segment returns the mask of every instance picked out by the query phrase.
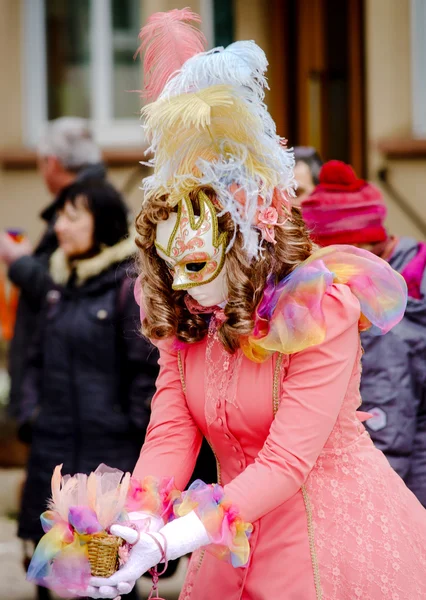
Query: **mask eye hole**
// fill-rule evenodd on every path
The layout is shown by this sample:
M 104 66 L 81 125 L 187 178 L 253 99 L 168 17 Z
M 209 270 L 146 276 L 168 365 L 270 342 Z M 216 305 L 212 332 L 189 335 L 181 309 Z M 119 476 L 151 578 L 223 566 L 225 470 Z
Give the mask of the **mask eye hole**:
M 187 263 L 185 266 L 185 270 L 190 273 L 194 273 L 199 272 L 206 266 L 206 262 L 190 262 L 192 263 Z

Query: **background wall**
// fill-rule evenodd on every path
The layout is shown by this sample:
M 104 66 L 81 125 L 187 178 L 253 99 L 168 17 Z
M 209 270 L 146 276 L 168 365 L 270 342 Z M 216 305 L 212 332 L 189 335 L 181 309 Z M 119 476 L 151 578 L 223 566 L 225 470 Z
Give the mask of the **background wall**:
M 410 137 L 412 116 L 411 99 L 411 51 L 410 0 L 365 0 L 364 22 L 365 36 L 367 161 L 369 177 L 378 184 L 377 171 L 384 166 L 388 167 L 390 181 L 426 222 L 426 159 L 389 160 L 378 149 L 379 139 L 396 137 Z M 21 14 L 25 0 L 0 0 L 0 64 L 2 76 L 0 83 L 0 145 L 9 148 L 22 146 L 23 109 L 22 82 L 22 35 Z M 26 229 L 31 239 L 35 240 L 42 226 L 36 215 L 48 203 L 49 197 L 34 168 L 22 170 L 0 170 L 0 228 L 19 226 Z M 235 39 L 253 39 L 264 48 L 272 65 L 271 92 L 266 100 L 277 112 L 273 87 L 277 85 L 271 39 L 271 25 L 275 0 L 234 0 Z M 424 237 L 414 221 L 387 195 L 389 206 L 388 228 L 397 233 Z M 152 12 L 187 6 L 187 0 L 141 0 L 142 23 Z M 137 162 L 143 158 L 141 149 L 129 166 L 109 169 L 112 182 L 121 188 L 137 169 Z M 136 183 L 126 199 L 136 212 L 141 204 L 141 194 Z M 195 0 L 190 3 L 193 9 L 205 14 L 211 6 L 206 0 Z
M 378 185 L 377 172 L 381 167 L 387 166 L 389 170 L 389 179 L 393 185 L 426 222 L 426 160 L 387 160 L 378 149 L 378 141 L 384 138 L 410 138 L 412 133 L 411 50 L 410 0 L 365 0 L 366 53 L 365 58 L 366 65 L 368 165 L 369 177 Z M 411 235 L 422 238 L 423 234 L 417 226 L 391 198 L 387 195 L 389 208 L 388 223 L 389 229 L 401 235 Z

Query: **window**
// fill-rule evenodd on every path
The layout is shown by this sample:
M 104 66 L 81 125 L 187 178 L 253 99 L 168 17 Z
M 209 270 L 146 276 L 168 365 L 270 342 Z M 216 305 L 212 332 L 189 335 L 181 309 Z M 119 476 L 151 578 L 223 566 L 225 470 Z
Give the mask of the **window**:
M 138 44 L 138 35 L 143 18 L 141 12 L 142 0 L 49 0 L 23 0 L 23 33 L 24 45 L 23 60 L 24 134 L 26 143 L 31 146 L 37 145 L 46 121 L 67 115 L 78 116 L 90 119 L 98 141 L 103 146 L 122 145 L 141 145 L 144 141 L 139 115 L 141 102 L 137 91 L 142 85 L 141 60 L 132 60 Z M 203 21 L 203 28 L 211 46 L 215 37 L 219 43 L 231 41 L 232 19 L 227 20 L 229 0 L 200 0 L 200 10 Z M 214 20 L 217 8 L 221 20 Z
M 411 47 L 412 55 L 412 101 L 413 123 L 413 135 L 416 137 L 426 138 L 426 65 L 425 61 L 426 51 L 426 3 L 422 0 L 411 0 L 411 39 L 412 43 Z
M 140 99 L 137 91 L 142 85 L 141 61 L 132 59 L 138 44 L 138 35 L 141 24 L 141 0 L 35 0 L 25 0 L 23 13 L 24 23 L 24 96 L 27 100 L 25 119 L 26 142 L 30 145 L 36 144 L 46 121 L 68 115 L 79 116 L 90 119 L 99 143 L 103 145 L 137 145 L 143 143 L 143 132 L 139 120 Z

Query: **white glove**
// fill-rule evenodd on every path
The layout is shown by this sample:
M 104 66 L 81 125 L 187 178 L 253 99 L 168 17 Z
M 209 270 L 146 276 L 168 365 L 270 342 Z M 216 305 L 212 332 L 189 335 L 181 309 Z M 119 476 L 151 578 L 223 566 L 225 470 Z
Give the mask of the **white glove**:
M 92 577 L 90 586 L 84 594 L 92 598 L 115 598 L 121 594 L 129 593 L 134 586 L 138 578 L 161 561 L 162 554 L 158 545 L 149 534 L 142 533 L 138 539 L 139 534 L 133 529 L 119 525 L 114 525 L 111 529 L 111 533 L 124 539 L 129 543 L 134 545 L 130 551 L 129 561 L 109 578 L 100 578 Z M 195 512 L 191 511 L 188 515 L 177 519 L 167 524 L 157 533 L 152 534 L 163 548 L 166 544 L 165 552 L 167 560 L 172 560 L 194 551 L 200 547 L 210 544 L 210 539 L 204 526 Z
M 162 518 L 145 512 L 136 511 L 128 514 L 128 520 L 137 527 L 139 531 L 157 532 L 164 526 L 164 522 Z

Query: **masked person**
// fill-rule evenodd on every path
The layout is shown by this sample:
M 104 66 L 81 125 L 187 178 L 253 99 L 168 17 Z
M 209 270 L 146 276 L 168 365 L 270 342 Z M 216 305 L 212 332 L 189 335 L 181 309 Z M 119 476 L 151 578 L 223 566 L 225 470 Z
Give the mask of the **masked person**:
M 420 598 L 426 594 L 426 512 L 374 445 L 361 423 L 359 386 L 361 349 L 358 330 L 372 327 L 377 334 L 389 330 L 403 315 L 406 297 L 405 281 L 385 262 L 364 250 L 344 246 L 314 251 L 298 209 L 289 207 L 293 184 L 293 155 L 284 148 L 263 102 L 265 56 L 254 42 L 239 42 L 204 54 L 199 32 L 187 22 L 194 16 L 187 10 L 154 15 L 142 31 L 148 104 L 142 112 L 154 155 L 154 174 L 144 181 L 145 200 L 137 222 L 141 267 L 137 297 L 141 303 L 144 333 L 160 348 L 160 370 L 147 437 L 135 469 L 128 504 L 144 521 L 151 506 L 151 530 L 143 532 L 124 526 L 113 526 L 110 531 L 133 544 L 127 563 L 108 579 L 93 578 L 84 593 L 94 598 L 114 598 L 131 590 L 137 577 L 158 563 L 193 551 L 181 600 L 293 598 L 339 600 L 350 596 L 378 600 Z M 214 449 L 221 470 L 217 486 L 196 482 L 185 492 L 204 434 Z M 186 60 L 177 71 L 176 57 Z

